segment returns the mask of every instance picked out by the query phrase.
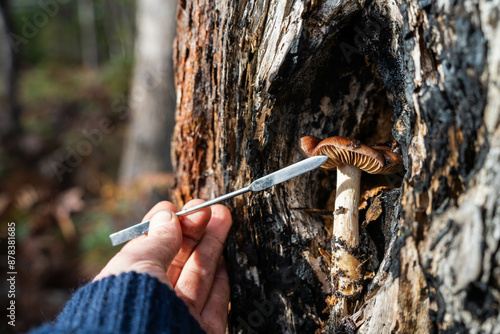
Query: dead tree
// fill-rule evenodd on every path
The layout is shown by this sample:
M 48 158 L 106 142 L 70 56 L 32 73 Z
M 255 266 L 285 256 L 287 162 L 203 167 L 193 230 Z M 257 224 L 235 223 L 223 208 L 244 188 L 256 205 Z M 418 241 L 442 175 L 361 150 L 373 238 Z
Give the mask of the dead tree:
M 349 316 L 338 323 L 329 317 L 334 300 L 330 285 L 328 256 L 333 222 L 329 200 L 335 185 L 335 174 L 318 170 L 263 192 L 236 197 L 230 204 L 235 222 L 226 248 L 232 289 L 230 333 L 313 333 L 327 331 L 370 333 L 499 332 L 500 274 L 499 268 L 500 210 L 500 48 L 499 1 L 278 1 L 180 1 L 175 49 L 177 106 L 175 139 L 176 199 L 180 204 L 194 197 L 208 199 L 239 188 L 258 177 L 300 160 L 297 144 L 300 137 L 308 134 L 323 138 L 335 135 L 354 137 L 367 144 L 396 140 L 405 161 L 405 172 L 399 177 L 361 176 L 366 206 L 360 213 L 362 251 L 366 254 L 363 293 L 352 304 Z

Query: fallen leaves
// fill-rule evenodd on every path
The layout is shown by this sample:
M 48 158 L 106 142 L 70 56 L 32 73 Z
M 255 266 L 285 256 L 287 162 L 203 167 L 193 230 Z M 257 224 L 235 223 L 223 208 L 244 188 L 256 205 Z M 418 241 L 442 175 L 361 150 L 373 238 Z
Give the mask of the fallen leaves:
M 77 187 L 73 187 L 59 195 L 56 201 L 55 217 L 60 228 L 62 232 L 64 238 L 67 242 L 71 242 L 76 240 L 76 229 L 74 224 L 70 216 L 72 212 L 78 212 L 82 210 L 84 206 L 84 201 L 82 200 L 83 192 L 81 188 Z
M 366 227 L 370 222 L 374 221 L 379 218 L 379 217 L 382 213 L 383 209 L 381 198 L 381 194 L 379 194 L 374 200 L 368 209 L 365 215 L 365 220 L 361 226 Z
M 359 210 L 362 210 L 366 208 L 368 204 L 368 200 L 373 197 L 379 195 L 379 193 L 384 192 L 382 191 L 390 190 L 391 188 L 387 186 L 380 186 L 378 187 L 372 188 L 366 191 L 361 195 L 361 199 L 360 200 L 361 204 L 359 206 Z

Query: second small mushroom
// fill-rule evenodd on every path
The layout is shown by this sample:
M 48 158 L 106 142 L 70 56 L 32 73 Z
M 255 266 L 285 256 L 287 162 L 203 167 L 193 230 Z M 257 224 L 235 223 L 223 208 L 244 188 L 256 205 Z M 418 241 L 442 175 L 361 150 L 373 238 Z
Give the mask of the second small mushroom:
M 335 136 L 322 140 L 312 136 L 305 136 L 300 139 L 300 149 L 303 155 L 308 157 L 320 155 L 325 155 L 330 158 L 320 167 L 327 169 L 337 169 L 337 187 L 334 214 L 334 224 L 332 240 L 332 276 L 336 285 L 336 295 L 346 298 L 352 298 L 358 295 L 362 289 L 362 278 L 361 263 L 358 249 L 359 243 L 359 233 L 358 210 L 360 194 L 360 186 L 361 170 L 373 174 L 392 174 L 401 171 L 403 167 L 401 155 L 391 151 L 389 146 L 368 146 L 355 139 Z

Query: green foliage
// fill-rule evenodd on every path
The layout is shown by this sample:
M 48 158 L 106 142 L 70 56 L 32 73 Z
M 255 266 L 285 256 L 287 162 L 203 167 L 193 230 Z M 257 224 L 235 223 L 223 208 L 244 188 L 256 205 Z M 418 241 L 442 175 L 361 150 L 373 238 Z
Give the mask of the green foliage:
M 112 246 L 109 237 L 110 234 L 114 232 L 110 223 L 112 222 L 113 218 L 112 216 L 106 213 L 95 210 L 90 210 L 77 215 L 74 219 L 78 231 L 80 236 L 80 248 L 82 256 L 84 271 L 94 271 L 102 268 L 119 249 Z
M 41 7 L 39 2 L 33 1 L 26 1 L 15 6 L 12 6 L 11 17 L 14 32 L 19 38 L 19 59 L 23 65 L 26 64 L 34 65 L 44 61 L 49 57 L 53 61 L 75 63 L 79 63 L 78 36 L 78 25 L 76 1 L 72 1 L 66 4 L 60 5 L 56 13 L 49 13 Z
M 39 135 L 45 138 L 51 137 L 55 131 L 55 127 L 54 124 L 48 121 L 44 117 L 37 118 L 39 117 L 27 117 L 22 119 L 22 123 L 21 124 L 24 132 L 28 133 L 33 134 Z
M 81 62 L 81 30 L 79 18 L 77 1 L 71 1 L 52 8 L 48 10 L 42 6 L 43 1 L 29 0 L 21 2 L 13 2 L 11 13 L 14 33 L 17 37 L 14 43 L 18 45 L 20 51 L 18 55 L 22 65 L 33 65 L 46 62 L 48 58 L 52 62 L 77 65 Z M 135 2 L 130 0 L 115 2 L 110 2 L 103 0 L 97 0 L 93 1 L 94 9 L 94 24 L 97 41 L 98 56 L 102 65 L 114 57 L 129 58 L 133 56 L 133 49 L 135 10 Z
M 21 102 L 29 106 L 39 104 L 48 101 L 56 101 L 60 103 L 75 101 L 81 94 L 81 87 L 82 89 L 87 78 L 83 69 L 71 69 L 49 64 L 41 65 L 22 71 L 19 80 L 19 93 Z
M 22 71 L 19 81 L 19 93 L 21 102 L 31 107 L 49 101 L 57 101 L 58 104 L 65 103 L 69 103 L 82 99 L 82 94 L 87 90 L 98 89 L 103 89 L 107 90 L 107 94 L 111 97 L 125 95 L 128 91 L 132 65 L 132 58 L 119 58 L 117 57 L 104 64 L 100 70 L 96 72 L 82 68 L 67 67 L 49 63 L 39 64 L 38 66 Z M 87 104 L 93 99 L 83 99 Z
M 100 71 L 100 75 L 103 85 L 107 87 L 111 96 L 118 96 L 126 94 L 128 91 L 132 72 L 133 62 L 133 58 L 130 56 L 125 56 L 123 57 L 115 57 L 110 60 Z

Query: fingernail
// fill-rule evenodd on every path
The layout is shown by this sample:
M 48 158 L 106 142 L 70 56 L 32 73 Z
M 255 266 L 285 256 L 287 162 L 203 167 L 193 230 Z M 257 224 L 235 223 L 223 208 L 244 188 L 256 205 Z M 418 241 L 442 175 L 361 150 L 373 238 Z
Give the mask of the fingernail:
M 162 210 L 157 212 L 153 215 L 153 216 L 150 221 L 149 228 L 150 230 L 167 223 L 171 221 L 173 216 L 172 212 L 168 210 Z

